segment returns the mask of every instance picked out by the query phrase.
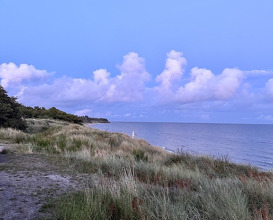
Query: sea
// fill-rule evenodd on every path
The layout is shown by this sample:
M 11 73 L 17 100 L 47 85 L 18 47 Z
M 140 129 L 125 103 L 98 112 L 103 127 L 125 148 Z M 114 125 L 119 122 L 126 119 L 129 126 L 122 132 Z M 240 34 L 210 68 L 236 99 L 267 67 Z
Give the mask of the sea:
M 257 167 L 261 170 L 269 170 L 273 171 L 273 125 L 251 124 L 211 124 L 191 123 L 147 122 L 112 122 L 108 124 L 95 124 L 90 126 L 98 129 L 113 132 L 120 132 L 131 136 L 134 132 L 135 138 L 144 139 L 152 145 L 155 146 L 159 146 L 173 152 L 182 151 L 188 152 L 197 155 L 207 155 L 219 158 L 226 158 L 233 162 L 241 164 L 249 164 Z

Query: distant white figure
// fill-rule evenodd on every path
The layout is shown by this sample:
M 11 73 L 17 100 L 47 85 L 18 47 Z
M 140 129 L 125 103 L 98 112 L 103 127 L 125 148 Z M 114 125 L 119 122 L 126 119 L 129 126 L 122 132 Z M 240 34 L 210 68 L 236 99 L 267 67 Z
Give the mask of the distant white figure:
M 133 130 L 132 134 L 132 138 L 135 138 L 135 132 Z

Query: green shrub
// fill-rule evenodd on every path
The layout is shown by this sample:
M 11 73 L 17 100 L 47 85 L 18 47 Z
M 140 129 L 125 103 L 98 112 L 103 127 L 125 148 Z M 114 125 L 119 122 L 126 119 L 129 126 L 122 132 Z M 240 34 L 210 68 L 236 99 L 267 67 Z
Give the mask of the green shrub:
M 4 88 L 0 85 L 0 127 L 8 128 L 13 128 L 23 130 L 27 129 L 26 128 L 26 123 L 22 118 L 22 113 L 20 109 L 20 107 L 21 105 L 17 102 L 15 97 L 9 97 L 7 94 L 7 93 Z
M 73 138 L 72 141 L 72 147 L 71 145 L 70 150 L 75 151 L 80 150 L 80 148 L 84 145 L 81 139 L 77 138 Z
M 60 148 L 63 152 L 66 146 L 66 136 L 63 134 L 62 134 L 58 136 L 58 140 L 57 143 L 59 148 Z
M 148 157 L 143 150 L 137 149 L 135 150 L 133 150 L 133 155 L 136 161 L 142 161 L 146 162 L 148 161 Z

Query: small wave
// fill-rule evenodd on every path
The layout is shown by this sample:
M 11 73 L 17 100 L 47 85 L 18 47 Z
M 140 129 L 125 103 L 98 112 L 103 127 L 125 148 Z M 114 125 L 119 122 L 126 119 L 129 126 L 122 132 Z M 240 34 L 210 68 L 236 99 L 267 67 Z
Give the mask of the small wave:
M 270 165 L 273 165 L 273 162 L 269 161 L 261 161 L 262 163 Z

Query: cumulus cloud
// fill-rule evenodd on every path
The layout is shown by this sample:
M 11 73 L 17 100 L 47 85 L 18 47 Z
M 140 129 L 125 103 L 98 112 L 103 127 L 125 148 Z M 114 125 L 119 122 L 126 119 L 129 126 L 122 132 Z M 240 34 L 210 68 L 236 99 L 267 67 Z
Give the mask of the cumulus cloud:
M 99 101 L 105 94 L 105 90 L 107 89 L 107 85 L 104 85 L 101 80 L 97 81 L 89 79 L 74 78 L 66 77 L 55 79 L 52 83 L 48 84 L 44 84 L 36 86 L 25 87 L 23 93 L 19 97 L 19 101 L 26 104 L 31 105 L 35 105 L 39 104 L 47 107 L 55 105 L 69 106 L 70 107 L 80 105 L 91 102 L 95 102 Z
M 174 50 L 173 50 L 168 53 L 167 54 L 167 58 L 165 66 L 165 68 L 161 74 L 156 77 L 156 82 L 161 83 L 160 85 L 160 89 L 165 91 L 170 89 L 175 81 L 180 80 L 184 72 L 184 68 L 187 62 L 182 53 L 181 52 L 177 52 Z
M 154 88 L 155 92 L 159 94 L 159 98 L 161 103 L 168 103 L 172 102 L 177 103 L 190 103 L 202 101 L 213 100 L 226 100 L 231 98 L 235 96 L 237 91 L 240 87 L 244 78 L 244 73 L 238 69 L 225 69 L 221 74 L 217 75 L 213 74 L 210 70 L 203 68 L 199 68 L 195 67 L 191 69 L 190 76 L 187 83 L 182 84 L 181 80 L 184 73 L 187 62 L 182 53 L 171 50 L 167 55 L 166 64 L 163 72 L 156 77 L 156 81 L 160 84 Z M 187 76 L 183 76 L 183 81 L 185 82 Z
M 236 93 L 241 84 L 243 79 L 243 74 L 241 70 L 235 69 L 226 69 L 219 75 L 214 75 L 211 71 L 206 69 L 201 69 L 196 67 L 191 70 L 191 81 L 184 86 L 179 88 L 176 94 L 176 99 L 182 103 L 202 101 L 211 100 L 226 100 L 232 98 Z
M 99 85 L 107 85 L 109 80 L 108 79 L 110 75 L 109 71 L 108 73 L 106 69 L 100 69 L 98 70 L 97 70 L 93 72 L 94 78 L 94 82 Z
M 266 84 L 265 89 L 266 87 L 266 91 L 269 97 L 272 98 L 273 98 L 273 79 L 269 79 L 267 83 Z
M 132 101 L 141 100 L 143 97 L 143 92 L 145 89 L 145 83 L 150 80 L 151 76 L 148 72 L 146 72 L 144 59 L 134 52 L 130 52 L 130 53 L 124 56 L 122 65 L 118 66 L 121 72 L 118 76 L 112 79 L 106 94 L 105 99 L 112 102 L 117 101 Z
M 44 70 L 39 70 L 34 67 L 35 66 L 24 64 L 22 64 L 19 66 L 11 62 L 9 63 L 4 63 L 0 65 L 0 71 L 1 85 L 6 88 L 10 86 L 10 84 L 18 84 L 26 80 L 40 79 L 43 78 L 47 77 L 51 74 Z
M 151 78 L 149 73 L 146 72 L 144 59 L 142 58 L 136 53 L 131 52 L 124 56 L 122 64 L 117 68 L 121 71 L 117 76 L 111 77 L 109 72 L 105 69 L 99 69 L 93 72 L 93 79 L 87 79 L 64 77 L 56 79 L 51 84 L 44 84 L 36 86 L 24 87 L 19 93 L 19 100 L 30 105 L 35 105 L 34 103 L 40 103 L 44 100 L 47 100 L 47 103 L 41 105 L 54 105 L 57 103 L 67 106 L 81 104 L 91 102 L 102 102 L 106 103 L 113 102 L 134 102 L 143 98 L 143 92 L 145 89 L 145 83 Z
M 217 109 L 230 109 L 239 103 L 237 106 L 249 106 L 258 105 L 261 100 L 265 101 L 265 90 L 267 97 L 273 97 L 273 79 L 269 72 L 264 70 L 244 71 L 237 69 L 224 69 L 222 73 L 216 74 L 210 70 L 203 68 L 194 67 L 187 73 L 185 69 L 187 62 L 182 53 L 173 50 L 166 54 L 165 66 L 161 73 L 153 78 L 146 70 L 145 65 L 145 60 L 136 53 L 130 52 L 123 57 L 121 64 L 117 66 L 118 73 L 111 73 L 104 69 L 95 70 L 89 78 L 74 78 L 65 76 L 58 78 L 50 78 L 46 81 L 40 80 L 53 75 L 44 70 L 38 70 L 33 65 L 22 64 L 18 66 L 13 63 L 6 64 L 6 63 L 0 65 L 0 76 L 1 84 L 10 91 L 12 91 L 12 95 L 17 94 L 20 102 L 26 105 L 51 107 L 54 106 L 61 108 L 73 109 L 75 113 L 80 115 L 87 114 L 95 114 L 103 110 L 112 108 L 113 113 L 118 108 L 122 109 L 121 117 L 141 117 L 131 113 L 128 109 L 139 107 L 139 109 L 149 107 L 155 104 L 164 104 L 174 111 L 180 108 L 188 109 L 205 109 L 207 113 L 217 105 Z M 207 116 L 204 113 L 201 117 L 205 120 Z M 253 83 L 259 83 L 259 87 L 255 87 Z M 255 77 L 260 75 L 264 77 L 263 79 Z M 152 80 L 148 87 L 146 83 Z M 265 119 L 271 117 L 261 116 Z M 127 103 L 123 105 L 120 103 Z

